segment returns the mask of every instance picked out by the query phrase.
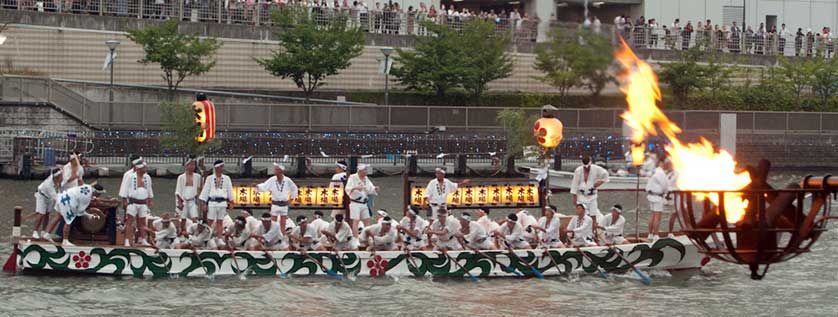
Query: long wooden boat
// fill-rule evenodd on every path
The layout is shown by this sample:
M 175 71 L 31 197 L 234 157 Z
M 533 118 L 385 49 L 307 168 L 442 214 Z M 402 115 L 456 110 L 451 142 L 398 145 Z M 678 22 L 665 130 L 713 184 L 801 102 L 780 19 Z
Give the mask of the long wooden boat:
M 525 276 L 533 276 L 531 266 L 545 275 L 557 275 L 577 271 L 596 273 L 599 268 L 609 271 L 625 271 L 631 268 L 616 252 L 621 252 L 625 258 L 639 269 L 694 270 L 700 269 L 702 256 L 686 235 L 668 239 L 661 239 L 651 243 L 638 243 L 619 245 L 612 248 L 598 246 L 581 249 L 587 256 L 572 248 L 544 250 L 517 250 L 514 257 L 506 251 L 486 251 L 481 254 L 469 251 L 450 251 L 447 255 L 439 252 L 425 251 L 408 253 L 396 251 L 371 253 L 363 251 L 347 252 L 309 252 L 307 256 L 296 252 L 271 252 L 269 257 L 265 252 L 213 250 L 197 251 L 174 249 L 128 248 L 113 246 L 77 246 L 69 247 L 38 241 L 20 241 L 15 250 L 17 254 L 16 269 L 25 273 L 90 274 L 142 277 L 171 277 L 231 276 L 241 274 L 270 276 L 283 275 L 324 275 L 328 269 L 340 275 L 363 276 L 389 276 L 404 277 L 417 276 L 464 277 L 467 272 L 479 277 L 512 277 L 519 273 Z M 515 268 L 515 273 L 508 272 L 500 265 Z

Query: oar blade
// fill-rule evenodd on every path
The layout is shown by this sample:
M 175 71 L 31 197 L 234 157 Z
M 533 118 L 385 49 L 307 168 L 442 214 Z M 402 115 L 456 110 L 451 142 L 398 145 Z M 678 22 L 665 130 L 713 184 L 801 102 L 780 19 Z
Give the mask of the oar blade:
M 342 277 L 332 270 L 331 269 L 327 269 L 326 272 L 327 275 L 336 279 L 341 280 L 342 280 Z
M 479 281 L 477 277 L 472 274 L 468 272 L 467 271 L 468 276 L 473 282 L 478 283 Z
M 640 275 L 640 277 L 645 285 L 651 285 L 652 282 L 650 277 L 639 269 L 635 267 L 634 266 L 634 270 L 639 277 Z
M 532 267 L 531 270 L 534 275 L 540 279 L 544 279 L 545 278 L 541 272 L 537 269 L 534 267 Z

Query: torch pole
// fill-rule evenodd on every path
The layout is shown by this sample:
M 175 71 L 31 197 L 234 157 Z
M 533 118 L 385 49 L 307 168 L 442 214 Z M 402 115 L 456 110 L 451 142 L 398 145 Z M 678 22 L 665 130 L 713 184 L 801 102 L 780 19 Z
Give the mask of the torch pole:
M 639 228 L 640 224 L 639 220 L 640 206 L 639 200 L 640 196 L 640 165 L 636 165 L 636 189 L 635 193 L 636 193 L 635 197 L 636 201 L 635 218 L 635 241 L 639 243 Z

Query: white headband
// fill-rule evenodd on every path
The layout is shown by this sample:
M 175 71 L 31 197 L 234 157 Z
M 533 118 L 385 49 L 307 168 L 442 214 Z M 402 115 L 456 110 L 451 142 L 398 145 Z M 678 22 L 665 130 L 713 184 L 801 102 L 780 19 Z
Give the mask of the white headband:
M 383 220 L 379 223 L 384 224 L 391 224 L 391 221 L 387 220 Z
M 283 171 L 286 171 L 286 167 L 283 164 L 277 163 L 276 162 L 274 163 L 273 164 L 274 167 L 279 169 Z
M 471 215 L 463 214 L 459 216 L 461 217 L 459 218 L 469 221 L 470 221 L 473 219 L 469 216 Z
M 437 168 L 436 167 L 435 172 L 439 172 L 445 174 L 446 174 L 446 173 L 445 169 L 441 168 Z
M 336 166 L 337 166 L 345 170 L 346 168 L 347 170 L 347 165 L 343 164 L 339 162 L 336 162 Z
M 369 166 L 370 165 L 364 164 L 359 164 L 358 167 L 358 171 L 367 170 Z
M 225 165 L 224 162 L 219 162 L 221 163 L 214 164 L 214 168 L 223 167 Z
M 144 159 L 141 157 L 138 158 L 132 161 L 132 165 L 136 166 L 137 165 L 144 162 Z

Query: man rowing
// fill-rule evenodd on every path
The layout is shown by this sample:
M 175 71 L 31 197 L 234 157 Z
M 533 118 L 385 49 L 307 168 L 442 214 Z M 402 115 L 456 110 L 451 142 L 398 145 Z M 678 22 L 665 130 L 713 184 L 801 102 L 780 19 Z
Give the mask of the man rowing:
M 572 201 L 573 205 L 582 204 L 589 215 L 595 225 L 596 219 L 601 216 L 597 203 L 597 194 L 598 188 L 609 181 L 609 174 L 607 170 L 597 165 L 593 164 L 591 156 L 587 156 L 582 159 L 583 165 L 579 166 L 574 172 L 570 191 L 572 195 Z
M 491 234 L 499 229 L 499 224 L 490 218 L 489 219 L 490 212 L 488 208 L 479 208 L 477 211 L 477 216 L 479 217 L 477 221 L 484 228 L 486 232 Z
M 213 229 L 217 237 L 223 236 L 223 220 L 226 215 L 228 210 L 233 208 L 232 200 L 234 196 L 232 188 L 232 182 L 229 176 L 223 174 L 224 168 L 224 162 L 221 160 L 215 160 L 213 167 L 213 174 L 207 176 L 198 199 L 204 202 L 203 210 L 211 228 Z
M 320 244 L 320 237 L 318 232 L 308 224 L 307 216 L 301 215 L 296 218 L 297 225 L 289 235 L 289 239 L 293 242 L 291 245 L 291 249 L 299 251 L 321 251 L 325 249 Z
M 500 241 L 497 243 L 498 247 L 506 246 L 513 249 L 530 249 L 531 247 L 524 235 L 524 229 L 520 223 L 518 223 L 519 218 L 516 214 L 510 213 L 507 217 L 505 222 L 494 234 L 495 238 Z
M 325 237 L 325 242 L 324 247 L 337 251 L 354 251 L 358 249 L 358 240 L 352 235 L 352 231 L 349 224 L 344 221 L 344 217 L 341 213 L 334 216 L 334 221 L 329 224 L 326 228 L 319 232 Z
M 432 223 L 427 231 L 434 250 L 440 251 L 457 250 L 463 249 L 455 237 L 455 235 L 460 229 L 460 223 L 452 217 L 449 217 L 449 213 L 445 207 L 441 207 L 436 212 L 437 219 Z
M 147 164 L 141 160 L 135 160 L 134 173 L 130 174 L 121 185 L 119 190 L 123 205 L 126 211 L 125 228 L 124 234 L 125 238 L 124 245 L 127 247 L 132 246 L 135 240 L 141 245 L 148 246 L 149 244 L 145 238 L 147 218 L 150 214 L 150 209 L 154 207 L 154 197 L 151 176 L 146 173 Z M 136 222 L 136 234 L 134 228 Z
M 160 217 L 152 222 L 152 228 L 144 229 L 149 233 L 154 235 L 154 242 L 153 246 L 159 249 L 168 249 L 173 248 L 179 244 L 177 227 L 171 220 L 169 213 L 163 213 Z
M 92 209 L 93 212 L 86 212 L 89 205 L 97 199 L 104 191 L 103 187 L 98 184 L 92 185 L 84 185 L 71 188 L 63 192 L 58 196 L 54 207 L 61 216 L 52 220 L 47 230 L 47 240 L 54 243 L 51 233 L 55 228 L 60 220 L 64 219 L 63 236 L 63 246 L 74 246 L 69 240 L 70 232 L 73 221 L 79 217 L 87 217 L 95 219 L 99 219 L 101 211 L 97 209 Z
M 537 224 L 531 228 L 535 230 L 542 232 L 539 243 L 541 247 L 546 249 L 561 248 L 565 247 L 560 238 L 560 232 L 561 226 L 559 217 L 555 217 L 555 210 L 550 206 L 545 206 L 543 209 L 544 216 L 540 218 Z
M 289 210 L 290 201 L 292 201 L 298 197 L 298 187 L 292 180 L 284 175 L 286 168 L 283 164 L 275 163 L 273 165 L 274 175 L 261 184 L 256 185 L 256 189 L 258 193 L 265 192 L 271 193 L 271 216 L 274 221 L 279 221 L 280 228 L 285 231 Z
M 32 236 L 35 239 L 45 238 L 50 234 L 46 231 L 49 221 L 50 215 L 54 209 L 56 197 L 61 191 L 61 186 L 63 178 L 63 170 L 56 168 L 51 173 L 38 187 L 34 194 L 35 200 L 35 210 L 36 218 Z
M 475 221 L 472 221 L 471 215 L 465 211 L 459 217 L 460 230 L 455 235 L 460 244 L 466 249 L 477 250 L 493 250 L 495 247 L 490 237 L 483 227 Z
M 241 249 L 245 248 L 247 242 L 251 237 L 252 233 L 248 225 L 244 216 L 238 216 L 234 221 L 234 225 L 228 228 L 224 234 L 225 242 L 228 247 L 232 249 Z
M 187 236 L 177 247 L 181 249 L 204 249 L 213 250 L 217 248 L 216 240 L 213 236 L 212 229 L 208 226 L 203 218 L 199 218 L 199 219 L 186 227 Z
M 446 172 L 444 168 L 435 168 L 435 178 L 429 181 L 424 193 L 424 198 L 426 199 L 430 209 L 428 216 L 432 219 L 436 219 L 436 213 L 439 209 L 447 206 L 447 201 L 449 194 L 456 192 L 459 186 L 469 184 L 470 180 L 466 179 L 459 183 L 453 182 L 445 178 Z
M 197 198 L 202 182 L 202 178 L 200 174 L 196 172 L 196 162 L 194 156 L 190 155 L 184 164 L 185 172 L 177 177 L 175 193 L 176 201 L 176 211 L 180 219 L 184 220 L 189 219 L 193 222 L 197 221 L 200 216 Z M 184 232 L 186 228 L 186 221 L 180 221 L 181 225 L 179 229 Z
M 350 219 L 354 237 L 359 237 L 358 227 L 358 223 L 362 222 L 366 228 L 369 225 L 370 211 L 367 203 L 370 195 L 377 194 L 379 188 L 373 184 L 368 175 L 368 170 L 369 166 L 366 164 L 359 164 L 357 173 L 353 174 L 348 178 L 345 190 L 350 200 L 349 208 L 350 210 Z
M 397 244 L 399 241 L 399 236 L 397 230 L 392 225 L 393 221 L 389 216 L 385 216 L 379 223 L 368 226 L 364 230 L 364 239 L 368 251 L 390 251 L 397 250 Z
M 336 188 L 345 187 L 348 177 L 347 172 L 348 166 L 345 160 L 340 160 L 336 162 L 335 173 L 332 177 L 329 184 L 329 188 Z M 334 218 L 338 214 L 344 213 L 345 209 L 333 209 L 331 213 L 331 217 Z
M 576 207 L 577 214 L 571 218 L 566 229 L 571 240 L 572 247 L 583 247 L 594 246 L 598 245 L 594 241 L 592 227 L 593 226 L 591 217 L 587 215 L 585 205 L 579 203 Z
M 623 234 L 626 219 L 621 214 L 623 210 L 621 205 L 618 204 L 611 207 L 609 214 L 604 216 L 602 220 L 599 224 L 599 226 L 604 232 L 604 243 L 608 245 L 623 244 L 625 241 Z
M 257 228 L 253 231 L 252 231 L 250 239 L 246 242 L 247 249 L 251 251 L 260 251 L 264 250 L 277 251 L 283 251 L 287 250 L 289 246 L 279 225 L 277 222 L 273 221 L 271 213 L 266 212 L 261 215 L 261 222 Z
M 328 227 L 330 223 L 322 219 L 324 215 L 322 211 L 318 210 L 316 210 L 313 214 L 313 220 L 310 221 L 309 225 L 313 228 L 319 233 Z
M 429 223 L 419 215 L 419 211 L 415 208 L 409 205 L 404 216 L 401 220 L 397 230 L 402 234 L 404 247 L 410 251 L 423 250 L 428 248 L 428 240 L 424 233 Z

